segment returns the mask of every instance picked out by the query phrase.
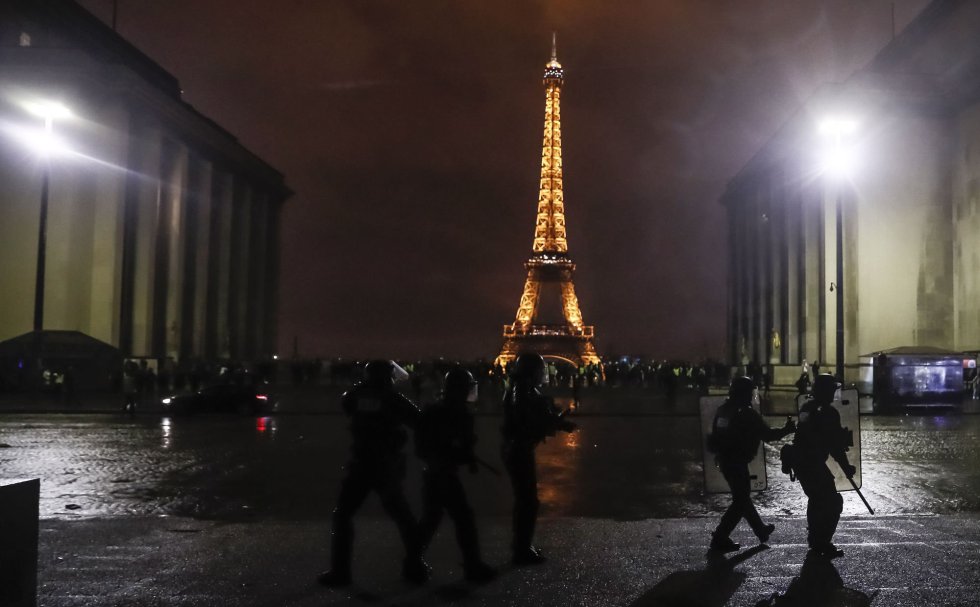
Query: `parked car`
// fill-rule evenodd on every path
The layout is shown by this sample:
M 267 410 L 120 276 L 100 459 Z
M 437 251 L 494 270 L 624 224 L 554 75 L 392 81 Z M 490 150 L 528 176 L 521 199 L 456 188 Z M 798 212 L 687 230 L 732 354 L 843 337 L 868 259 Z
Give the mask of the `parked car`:
M 222 384 L 204 388 L 196 392 L 185 394 L 167 396 L 161 400 L 165 413 L 177 415 L 209 412 L 226 413 L 236 413 L 244 415 L 263 415 L 275 412 L 276 402 L 264 385 L 254 386 L 243 386 L 231 384 Z

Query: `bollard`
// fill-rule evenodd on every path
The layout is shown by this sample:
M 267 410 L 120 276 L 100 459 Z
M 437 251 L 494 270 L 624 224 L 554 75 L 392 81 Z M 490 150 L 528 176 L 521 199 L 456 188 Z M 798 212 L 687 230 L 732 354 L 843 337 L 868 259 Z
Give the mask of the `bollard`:
M 40 479 L 31 480 L 0 486 L 0 605 L 7 607 L 37 607 L 37 588 L 39 497 Z

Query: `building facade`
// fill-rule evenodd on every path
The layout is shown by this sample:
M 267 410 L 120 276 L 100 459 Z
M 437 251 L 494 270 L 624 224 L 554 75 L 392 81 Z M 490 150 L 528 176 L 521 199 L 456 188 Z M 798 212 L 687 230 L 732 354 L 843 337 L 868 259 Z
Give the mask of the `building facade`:
M 842 229 L 844 359 L 847 379 L 856 380 L 860 355 L 902 346 L 926 346 L 973 351 L 980 345 L 980 76 L 980 4 L 961 0 L 936 0 L 867 66 L 843 83 L 822 87 L 729 184 L 721 200 L 728 213 L 729 254 L 728 341 L 731 361 L 750 360 L 790 365 L 819 361 L 830 371 L 837 362 L 836 205 L 841 203 Z M 847 173 L 834 177 L 826 169 L 827 142 L 820 137 L 818 127 L 826 117 L 847 116 L 852 130 L 834 147 L 835 159 L 847 158 Z
M 255 359 L 272 355 L 276 346 L 279 230 L 281 207 L 290 194 L 280 173 L 242 146 L 234 137 L 181 99 L 179 81 L 71 0 L 13 0 L 0 5 L 0 199 L 0 342 L 37 329 L 36 295 L 41 284 L 41 329 L 78 331 L 119 348 L 125 356 L 183 359 Z M 49 103 L 70 110 L 47 120 L 31 113 L 32 109 Z M 46 138 L 59 140 L 58 151 L 40 155 L 31 146 Z M 39 208 L 47 201 L 46 227 Z M 36 270 L 43 258 L 43 281 Z

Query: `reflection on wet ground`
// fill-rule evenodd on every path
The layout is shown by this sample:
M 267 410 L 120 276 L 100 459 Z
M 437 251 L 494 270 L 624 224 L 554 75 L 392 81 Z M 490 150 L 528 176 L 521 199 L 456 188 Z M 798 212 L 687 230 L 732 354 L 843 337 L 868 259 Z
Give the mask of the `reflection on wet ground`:
M 224 519 L 259 517 L 298 519 L 327 517 L 333 506 L 348 445 L 345 417 L 334 415 L 287 415 L 271 418 L 224 416 L 189 418 L 127 417 L 102 415 L 0 416 L 0 479 L 42 478 L 42 517 L 75 517 L 169 514 Z M 580 432 L 551 439 L 538 450 L 543 515 L 628 519 L 711 515 L 727 506 L 727 496 L 702 496 L 702 468 L 696 417 L 598 417 L 579 417 Z M 864 493 L 879 514 L 942 513 L 980 510 L 980 416 L 955 415 L 946 417 L 863 417 Z M 779 471 L 775 447 L 767 447 L 769 489 L 755 496 L 762 515 L 805 513 L 805 501 L 799 487 Z M 479 515 L 506 516 L 511 505 L 508 481 L 483 472 L 477 475 L 462 474 Z M 477 419 L 480 455 L 491 462 L 498 462 L 500 417 L 483 415 Z M 418 504 L 419 463 L 411 457 L 406 485 L 412 499 Z M 845 495 L 845 514 L 863 513 L 863 506 L 855 495 Z M 367 511 L 380 512 L 376 499 L 371 499 Z

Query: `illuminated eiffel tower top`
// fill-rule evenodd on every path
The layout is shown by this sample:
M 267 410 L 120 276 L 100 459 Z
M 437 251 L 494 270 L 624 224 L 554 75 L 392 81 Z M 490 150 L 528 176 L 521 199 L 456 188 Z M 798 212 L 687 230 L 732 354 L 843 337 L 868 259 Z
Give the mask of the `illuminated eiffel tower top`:
M 567 247 L 563 193 L 560 109 L 560 98 L 564 74 L 561 64 L 557 61 L 556 35 L 553 33 L 551 61 L 546 65 L 543 81 L 546 88 L 546 108 L 541 167 L 540 185 L 536 224 L 532 249 L 533 253 L 567 253 Z

